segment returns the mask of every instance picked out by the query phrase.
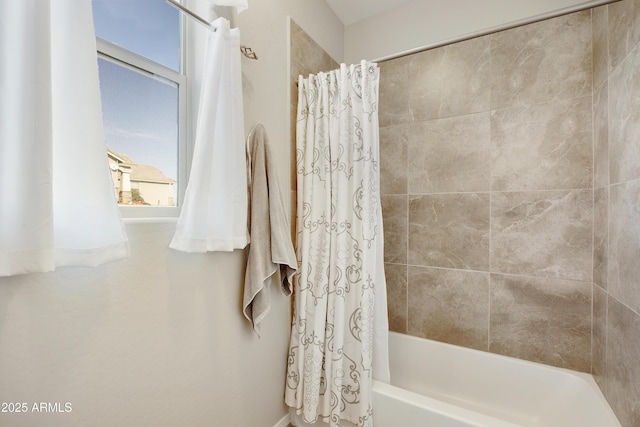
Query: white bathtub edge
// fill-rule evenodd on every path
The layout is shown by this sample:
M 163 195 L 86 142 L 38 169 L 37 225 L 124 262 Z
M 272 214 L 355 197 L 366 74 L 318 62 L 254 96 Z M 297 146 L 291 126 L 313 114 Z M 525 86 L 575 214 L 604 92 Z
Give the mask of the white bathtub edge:
M 444 402 L 382 382 L 374 381 L 373 392 L 390 399 L 402 400 L 406 404 L 426 409 L 431 412 L 437 413 L 456 420 L 480 427 L 488 425 L 495 427 L 520 427 L 515 424 Z
M 507 361 L 511 363 L 515 362 L 554 372 L 560 372 L 566 375 L 574 377 L 579 380 L 587 383 L 589 387 L 599 392 L 600 396 L 606 401 L 598 385 L 591 374 L 587 373 L 527 360 L 501 354 L 460 346 L 439 341 L 430 340 L 425 338 L 389 331 L 389 335 L 397 335 L 403 339 L 412 340 L 418 342 L 425 340 L 429 341 L 437 345 L 453 349 L 460 352 L 480 355 L 484 357 L 490 357 Z
M 592 403 L 599 401 L 602 405 L 596 406 L 603 410 L 601 415 L 610 422 L 609 426 L 616 427 L 622 426 L 599 386 L 592 375 L 587 373 L 526 360 L 481 350 L 473 349 L 405 334 L 389 331 L 390 342 L 395 342 L 396 347 L 401 345 L 407 355 L 420 354 L 426 342 L 432 347 L 428 351 L 438 353 L 438 347 L 448 352 L 453 352 L 465 355 L 460 359 L 479 361 L 481 362 L 487 360 L 504 361 L 506 366 L 521 366 L 539 374 L 546 373 L 560 379 L 564 377 L 564 382 L 577 385 L 592 394 Z M 396 362 L 403 366 L 413 366 L 416 360 L 406 360 L 401 356 Z M 473 412 L 474 408 L 466 408 Z M 392 366 L 392 381 L 394 371 Z M 404 390 L 398 386 L 398 390 Z M 404 343 L 408 344 L 406 349 Z
M 281 418 L 273 427 L 288 427 L 288 426 L 290 423 L 290 416 L 291 415 L 287 414 Z

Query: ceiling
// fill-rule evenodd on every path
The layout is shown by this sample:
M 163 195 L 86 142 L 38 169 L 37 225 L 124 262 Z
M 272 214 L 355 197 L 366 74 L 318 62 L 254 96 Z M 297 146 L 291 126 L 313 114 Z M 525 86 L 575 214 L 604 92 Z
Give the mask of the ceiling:
M 407 3 L 412 0 L 326 0 L 329 5 L 340 19 L 344 25 L 348 25 L 389 10 L 402 4 Z

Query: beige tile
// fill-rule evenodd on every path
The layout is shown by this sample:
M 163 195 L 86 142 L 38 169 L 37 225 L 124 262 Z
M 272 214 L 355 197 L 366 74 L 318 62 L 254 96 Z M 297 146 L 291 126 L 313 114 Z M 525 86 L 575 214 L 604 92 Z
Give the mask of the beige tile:
M 412 84 L 410 93 L 409 106 L 414 121 L 419 121 L 454 116 L 490 110 L 490 43 L 487 37 L 477 38 L 414 54 L 411 59 L 408 77 Z
M 409 193 L 467 192 L 489 191 L 490 157 L 490 125 L 489 112 L 414 123 L 409 125 L 408 138 L 409 142 L 408 157 Z
M 380 174 L 381 188 L 381 194 L 407 194 L 407 153 L 408 148 L 407 125 L 398 125 L 380 128 L 380 160 L 381 170 Z
M 590 11 L 583 11 L 500 32 L 491 36 L 492 99 L 491 103 L 492 109 L 545 102 L 556 99 L 567 99 L 591 94 L 592 80 L 591 18 Z
M 592 9 L 592 37 L 593 59 L 593 83 L 594 89 L 599 88 L 606 79 L 609 73 L 608 28 L 608 9 L 606 5 Z
M 491 196 L 491 267 L 493 272 L 497 272 L 564 279 L 592 281 L 592 248 L 593 202 L 592 190 L 576 190 L 571 191 L 519 192 L 505 193 L 493 192 Z
M 448 194 L 409 196 L 409 264 L 425 266 L 455 268 L 475 270 L 488 270 L 489 264 L 489 195 L 485 193 L 467 193 L 463 194 Z
M 637 0 L 622 0 L 608 5 L 608 28 L 609 32 L 608 37 L 610 61 L 611 70 L 615 68 L 621 63 L 631 50 L 635 48 L 640 41 L 640 2 Z
M 318 45 L 295 21 L 291 20 L 290 46 L 291 76 L 296 82 L 298 76 L 301 75 L 306 78 L 310 74 L 329 71 L 338 68 L 337 62 Z
M 411 59 L 410 55 L 399 58 L 379 63 L 380 71 L 379 94 L 379 125 L 382 127 L 390 126 L 409 122 L 411 118 L 409 107 L 409 97 L 411 90 L 411 83 L 408 79 L 408 65 Z
M 383 220 L 384 238 L 384 256 L 385 262 L 400 263 L 406 264 L 407 260 L 407 223 L 408 195 L 381 195 Z
M 593 161 L 594 187 L 599 188 L 609 185 L 609 137 L 608 132 L 609 128 L 608 103 L 608 85 L 604 84 L 594 92 L 594 103 L 593 107 L 594 123 L 594 134 Z
M 491 274 L 490 351 L 496 353 L 575 370 L 590 372 L 591 366 L 591 283 L 583 282 Z
M 592 374 L 602 390 L 606 389 L 606 320 L 607 310 L 607 293 L 594 283 L 593 288 L 593 303 L 592 336 Z
M 407 333 L 407 266 L 398 264 L 385 264 L 385 274 L 387 286 L 387 292 L 389 324 L 389 329 L 394 332 L 403 333 Z
M 592 188 L 593 159 L 592 120 L 592 98 L 589 96 L 534 105 L 509 108 L 492 112 L 491 119 L 492 191 L 540 190 Z
M 609 187 L 594 190 L 594 229 L 593 233 L 594 237 L 593 262 L 593 280 L 597 285 L 606 290 L 607 289 L 608 261 L 608 239 L 609 235 L 608 231 L 609 195 Z
M 640 46 L 631 52 L 628 56 L 609 77 L 609 144 L 610 166 L 610 183 L 614 184 L 640 178 L 640 50 Z
M 608 291 L 623 303 L 640 313 L 640 179 L 626 184 L 613 185 L 610 189 L 608 274 Z
M 489 281 L 489 273 L 409 266 L 408 280 L 409 306 L 409 324 L 408 333 L 412 335 L 486 351 L 488 347 Z
M 640 426 L 640 316 L 621 304 L 613 298 L 609 297 L 608 302 L 607 349 L 607 377 L 606 396 L 618 418 L 623 426 Z

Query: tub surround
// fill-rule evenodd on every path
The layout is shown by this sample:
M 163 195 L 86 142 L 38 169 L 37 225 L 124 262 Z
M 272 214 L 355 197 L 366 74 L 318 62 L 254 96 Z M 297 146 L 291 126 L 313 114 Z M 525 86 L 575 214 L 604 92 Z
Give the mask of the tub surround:
M 421 336 L 426 330 L 432 339 L 444 342 L 449 341 L 450 337 L 455 336 L 458 344 L 466 347 L 483 350 L 487 350 L 488 330 L 485 324 L 477 322 L 478 317 L 487 319 L 489 314 L 489 295 L 487 291 L 490 281 L 490 273 L 455 269 L 446 269 L 416 266 L 408 266 L 408 283 L 421 283 L 412 293 L 408 303 L 408 333 L 412 335 Z
M 389 338 L 392 385 L 375 383 L 373 388 L 375 405 L 374 419 L 377 427 L 417 427 L 427 425 L 442 427 L 463 427 L 480 426 L 503 427 L 532 427 L 536 426 L 555 427 L 579 426 L 584 427 L 621 427 L 619 423 L 591 375 L 474 350 L 401 334 L 391 333 Z
M 591 299 L 593 227 L 591 82 L 592 78 L 591 11 L 583 11 L 381 63 L 381 127 L 383 215 L 385 222 L 385 259 L 391 272 L 406 268 L 406 275 L 388 274 L 391 330 L 586 372 L 591 372 Z
M 640 265 L 640 112 L 640 0 L 622 1 L 381 63 L 381 166 L 386 268 L 389 299 L 390 329 L 399 332 L 580 371 L 591 372 L 624 427 L 640 425 Z
M 640 426 L 640 306 L 640 192 L 640 30 L 640 1 L 626 0 L 593 9 L 594 101 L 594 207 L 593 334 L 592 348 L 594 376 L 624 426 Z

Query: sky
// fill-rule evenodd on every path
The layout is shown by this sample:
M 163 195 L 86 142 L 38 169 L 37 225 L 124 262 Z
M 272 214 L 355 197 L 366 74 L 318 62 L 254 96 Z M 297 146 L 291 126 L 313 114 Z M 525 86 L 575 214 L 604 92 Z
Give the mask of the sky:
M 175 70 L 179 70 L 180 56 L 180 38 L 179 11 L 163 0 L 92 0 L 95 29 L 96 35 L 117 44 Z
M 118 64 L 106 59 L 100 58 L 99 63 L 100 79 L 103 113 L 108 145 L 115 151 L 125 154 L 138 163 L 156 166 L 169 178 L 177 179 L 178 123 L 178 88 L 174 83 Z M 179 41 L 179 12 L 162 0 L 92 0 L 96 35 L 178 71 L 180 62 Z

